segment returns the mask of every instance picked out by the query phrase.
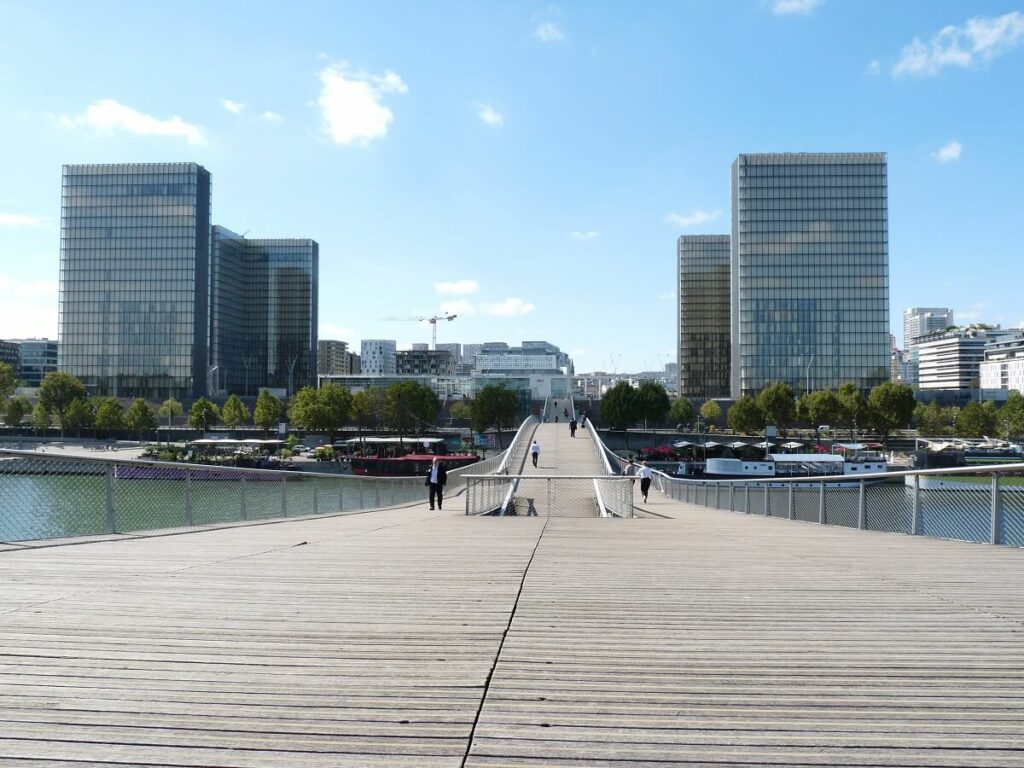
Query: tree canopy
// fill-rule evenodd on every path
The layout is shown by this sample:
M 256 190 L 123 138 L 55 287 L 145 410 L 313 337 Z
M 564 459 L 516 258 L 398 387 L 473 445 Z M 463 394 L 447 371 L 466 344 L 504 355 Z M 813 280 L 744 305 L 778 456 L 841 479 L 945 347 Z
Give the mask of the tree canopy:
M 109 397 L 95 398 L 95 414 L 94 425 L 97 431 L 105 431 L 108 435 L 113 432 L 122 430 L 124 426 L 124 408 L 116 398 Z
M 254 423 L 266 432 L 268 431 L 281 421 L 283 410 L 283 405 L 280 400 L 265 389 L 261 389 L 256 402 L 253 414 Z
M 352 397 L 348 390 L 334 383 L 329 383 L 318 389 L 307 386 L 299 390 L 293 398 L 288 411 L 290 420 L 307 431 L 328 432 L 333 440 L 335 434 L 347 422 L 351 415 Z
M 157 418 L 149 404 L 143 398 L 136 398 L 124 414 L 124 422 L 126 427 L 140 437 L 142 432 L 151 432 L 157 430 Z
M 1006 439 L 1014 439 L 1024 435 L 1024 395 L 1016 391 L 1012 391 L 1008 398 L 999 410 L 997 416 L 997 428 L 1000 436 Z
M 872 426 L 881 434 L 883 442 L 887 441 L 888 436 L 891 431 L 902 426 L 908 426 L 912 418 L 916 403 L 913 391 L 909 385 L 890 382 L 885 382 L 873 388 L 869 394 L 868 403 L 868 411 Z
M 433 429 L 440 406 L 438 399 L 433 390 L 414 381 L 409 380 L 392 384 L 385 390 L 384 417 L 386 426 L 390 429 L 402 433 L 414 433 L 421 434 L 425 426 Z
M 369 388 L 353 394 L 352 411 L 353 417 L 360 432 L 365 428 L 381 429 L 383 425 L 385 402 L 386 398 L 385 390 L 378 388 Z
M 860 426 L 867 409 L 867 403 L 860 389 L 853 382 L 846 382 L 840 386 L 837 392 L 837 398 L 839 407 L 837 420 L 843 425 L 849 428 L 851 439 L 855 439 L 855 432 Z
M 686 397 L 680 397 L 673 402 L 669 414 L 672 421 L 675 425 L 679 425 L 688 424 L 694 420 L 695 412 L 692 404 Z
M 830 425 L 837 420 L 839 412 L 839 401 L 837 395 L 830 390 L 817 390 L 801 397 L 797 404 L 797 416 L 804 420 L 816 431 L 820 425 Z
M 642 419 L 655 426 L 661 424 L 671 409 L 671 401 L 662 384 L 651 381 L 643 381 L 640 385 L 636 394 L 638 410 L 638 418 Z
M 73 400 L 65 409 L 61 422 L 62 428 L 62 435 L 65 429 L 74 431 L 78 433 L 93 426 L 95 422 L 95 411 L 93 403 L 84 397 Z
M 617 430 L 625 430 L 636 422 L 640 415 L 640 406 L 637 391 L 628 382 L 620 381 L 604 393 L 600 401 L 600 414 L 602 422 Z
M 734 403 L 727 413 L 727 420 L 729 428 L 736 432 L 744 434 L 753 434 L 764 428 L 764 419 L 754 398 L 750 396 L 744 396 Z
M 190 409 L 188 418 L 189 424 L 192 428 L 201 430 L 205 432 L 218 423 L 220 416 L 220 412 L 216 405 L 205 398 L 199 398 L 192 405 Z
M 17 384 L 12 367 L 8 363 L 0 362 L 0 409 L 6 400 L 15 392 Z
M 795 409 L 794 391 L 788 383 L 782 382 L 773 382 L 763 389 L 757 397 L 757 406 L 767 424 L 775 425 L 784 432 L 787 427 L 794 421 Z
M 183 413 L 183 405 L 173 397 L 164 401 L 159 408 L 158 413 L 160 417 L 168 419 L 168 427 L 170 427 L 172 418 L 179 418 Z
M 714 400 L 707 400 L 701 405 L 700 412 L 701 417 L 708 423 L 717 421 L 721 418 L 722 412 L 720 404 Z
M 231 394 L 225 402 L 221 410 L 221 420 L 228 427 L 233 429 L 248 422 L 250 417 L 249 410 L 237 395 Z
M 12 426 L 16 427 L 20 425 L 25 415 L 29 414 L 32 410 L 32 406 L 30 402 L 25 396 L 21 395 L 13 398 L 6 404 L 5 417 L 5 422 L 8 426 Z
M 67 426 L 67 410 L 75 400 L 85 400 L 87 395 L 86 389 L 82 382 L 75 377 L 65 372 L 57 371 L 51 371 L 45 375 L 41 383 L 38 394 L 39 402 L 48 413 L 56 415 L 62 434 Z
M 493 427 L 497 430 L 499 438 L 499 447 L 501 444 L 501 432 L 503 428 L 511 428 L 516 422 L 519 410 L 519 398 L 517 393 L 503 384 L 488 384 L 478 391 L 472 402 L 473 428 L 475 432 L 484 432 Z

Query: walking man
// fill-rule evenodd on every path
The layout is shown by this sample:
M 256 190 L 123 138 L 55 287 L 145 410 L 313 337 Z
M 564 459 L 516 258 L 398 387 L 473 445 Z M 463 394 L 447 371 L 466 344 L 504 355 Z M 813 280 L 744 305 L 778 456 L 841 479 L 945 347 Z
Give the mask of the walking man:
M 648 494 L 653 476 L 653 470 L 648 466 L 646 461 L 642 461 L 638 474 L 639 478 L 640 476 L 641 484 L 640 488 L 645 504 L 648 500 Z
M 535 438 L 531 445 L 530 452 L 534 469 L 538 467 L 538 461 L 540 453 L 540 447 Z
M 575 419 L 569 421 L 570 435 L 574 439 L 577 427 L 577 423 Z
M 426 484 L 429 488 L 429 508 L 433 511 L 435 503 L 435 496 L 438 510 L 442 508 L 443 496 L 443 489 L 447 479 L 447 471 L 441 463 L 440 457 L 435 456 L 430 469 L 426 474 Z

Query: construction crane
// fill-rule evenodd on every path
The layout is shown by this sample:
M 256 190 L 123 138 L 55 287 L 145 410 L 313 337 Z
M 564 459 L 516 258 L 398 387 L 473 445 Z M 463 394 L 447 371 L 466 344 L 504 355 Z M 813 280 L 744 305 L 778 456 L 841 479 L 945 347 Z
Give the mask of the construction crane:
M 431 324 L 432 328 L 432 335 L 431 350 L 436 350 L 437 323 L 439 320 L 452 321 L 457 318 L 457 314 L 447 314 L 443 315 L 437 315 L 428 317 L 424 316 L 394 317 L 380 318 L 385 321 L 406 321 L 427 322 Z

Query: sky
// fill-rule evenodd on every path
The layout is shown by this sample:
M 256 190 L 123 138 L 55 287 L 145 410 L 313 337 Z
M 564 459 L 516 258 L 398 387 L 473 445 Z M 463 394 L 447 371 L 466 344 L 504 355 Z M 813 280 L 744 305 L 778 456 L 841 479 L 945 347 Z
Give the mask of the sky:
M 904 307 L 952 306 L 959 321 L 1024 325 L 1024 263 L 1020 233 L 1024 210 L 1024 6 L 995 1 L 721 0 L 630 3 L 396 2 L 217 2 L 0 2 L 0 338 L 57 335 L 61 165 L 81 163 L 198 161 L 213 174 L 213 221 L 252 237 L 311 237 L 320 243 L 319 338 L 391 338 L 402 347 L 430 340 L 430 324 L 402 319 L 456 312 L 457 320 L 438 324 L 438 342 L 549 340 L 574 356 L 577 371 L 659 369 L 676 358 L 676 240 L 682 234 L 729 233 L 730 164 L 740 152 L 879 151 L 888 152 L 891 325 L 899 340 Z

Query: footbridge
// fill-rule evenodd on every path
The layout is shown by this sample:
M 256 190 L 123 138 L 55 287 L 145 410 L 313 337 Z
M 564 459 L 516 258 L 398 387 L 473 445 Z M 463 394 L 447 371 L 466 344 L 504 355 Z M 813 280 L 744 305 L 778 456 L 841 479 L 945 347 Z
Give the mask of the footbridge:
M 266 479 L 129 472 L 102 463 L 54 465 L 10 453 L 0 455 L 0 523 L 7 532 L 0 556 L 0 765 L 7 767 L 108 768 L 131 766 L 247 768 L 638 766 L 1024 766 L 1024 550 L 1013 546 L 1021 493 L 1007 470 L 941 506 L 960 538 L 981 537 L 980 520 L 995 521 L 1002 546 L 934 536 L 928 476 L 903 484 L 920 495 L 888 493 L 885 508 L 861 494 L 674 484 L 661 477 L 642 518 L 467 516 L 458 506 L 430 511 L 420 479 L 416 491 L 356 480 Z M 514 467 L 523 445 L 490 467 L 535 483 L 563 473 L 592 436 L 570 438 L 563 422 L 537 426 L 540 466 Z M 162 497 L 167 531 L 139 529 Z M 14 514 L 37 521 L 18 541 L 9 535 Z M 85 537 L 39 537 L 76 521 Z M 470 487 L 464 476 L 452 473 L 456 495 Z M 886 518 L 907 526 L 900 533 L 881 530 Z

